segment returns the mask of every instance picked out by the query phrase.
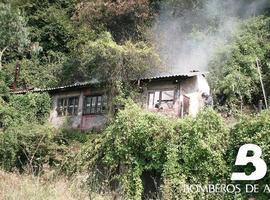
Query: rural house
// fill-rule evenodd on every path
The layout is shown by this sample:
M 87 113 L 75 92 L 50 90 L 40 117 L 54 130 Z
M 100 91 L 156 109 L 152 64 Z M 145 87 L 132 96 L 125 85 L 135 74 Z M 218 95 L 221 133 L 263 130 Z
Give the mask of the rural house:
M 204 73 L 193 71 L 188 73 L 168 74 L 138 79 L 137 83 L 141 90 L 142 97 L 140 102 L 143 108 L 147 109 L 150 111 L 162 113 L 177 117 L 183 117 L 187 115 L 195 116 L 204 105 L 205 103 L 205 99 L 204 94 L 209 95 L 210 90 L 207 82 Z M 76 83 L 72 85 L 68 85 L 59 87 L 43 89 L 36 89 L 19 91 L 13 92 L 17 94 L 22 94 L 28 92 L 47 92 L 51 95 L 53 104 L 49 120 L 55 127 L 62 127 L 77 128 L 83 130 L 95 128 L 96 129 L 102 128 L 106 122 L 106 116 L 107 98 L 104 89 L 101 89 L 96 82 L 90 82 Z

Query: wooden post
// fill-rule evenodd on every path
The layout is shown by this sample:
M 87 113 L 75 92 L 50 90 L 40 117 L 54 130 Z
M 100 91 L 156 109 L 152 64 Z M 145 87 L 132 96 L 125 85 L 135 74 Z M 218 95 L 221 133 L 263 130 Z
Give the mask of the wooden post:
M 266 95 L 264 86 L 262 78 L 261 71 L 259 63 L 259 59 L 257 57 L 256 61 L 258 72 L 260 79 L 262 89 L 265 103 L 265 108 L 267 109 L 268 108 L 268 104 Z

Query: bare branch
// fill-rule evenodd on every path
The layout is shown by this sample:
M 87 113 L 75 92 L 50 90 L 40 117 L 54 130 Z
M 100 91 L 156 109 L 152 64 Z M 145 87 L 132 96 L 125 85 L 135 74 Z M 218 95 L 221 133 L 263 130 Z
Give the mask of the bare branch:
M 0 50 L 0 70 L 2 70 L 2 58 L 5 51 L 7 50 L 8 46 L 6 46 L 6 48 L 5 46 L 1 52 Z

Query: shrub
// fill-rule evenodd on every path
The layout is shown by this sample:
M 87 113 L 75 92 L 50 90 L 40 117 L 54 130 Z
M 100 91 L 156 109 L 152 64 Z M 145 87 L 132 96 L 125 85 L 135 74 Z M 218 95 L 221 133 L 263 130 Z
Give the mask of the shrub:
M 197 178 L 192 180 L 196 181 L 201 180 L 199 181 L 207 180 L 208 178 L 214 181 L 220 180 L 224 174 L 226 170 L 226 165 L 224 156 L 226 148 L 228 145 L 228 136 L 226 128 L 221 116 L 212 109 L 208 108 L 198 114 L 196 118 L 190 119 L 180 120 L 176 126 L 178 133 L 180 136 L 178 145 L 180 149 L 181 158 L 185 165 L 184 164 L 185 169 L 184 170 L 185 174 L 195 177 L 196 174 Z
M 57 156 L 54 154 L 59 150 L 61 150 L 61 145 L 59 145 L 53 140 L 55 137 L 55 132 L 54 128 L 48 126 L 35 124 L 25 124 L 18 126 L 9 128 L 4 131 L 1 135 L 0 154 L 0 162 L 2 167 L 7 170 L 11 170 L 15 168 L 15 167 L 21 171 L 26 170 L 31 173 L 35 173 L 40 172 L 44 164 L 55 165 L 57 161 Z
M 169 118 L 151 113 L 142 111 L 136 104 L 129 102 L 124 110 L 120 110 L 115 120 L 105 131 L 103 135 L 93 140 L 86 145 L 81 153 L 82 157 L 82 164 L 87 167 L 91 172 L 96 171 L 97 166 L 103 166 L 104 171 L 111 171 L 110 176 L 108 177 L 111 185 L 116 179 L 121 182 L 121 188 L 128 199 L 140 199 L 143 192 L 143 189 L 141 177 L 144 171 L 155 171 L 161 174 L 163 164 L 166 158 L 165 152 L 166 150 L 166 141 L 170 140 L 173 134 L 173 122 Z
M 196 195 L 184 194 L 180 184 L 185 184 L 199 183 L 203 184 L 216 182 L 221 179 L 224 179 L 227 168 L 225 160 L 225 150 L 227 146 L 227 130 L 224 125 L 220 116 L 211 109 L 207 109 L 201 112 L 196 119 L 189 118 L 178 120 L 161 115 L 144 111 L 132 102 L 128 102 L 123 110 L 120 110 L 115 120 L 108 126 L 103 135 L 93 140 L 85 145 L 81 153 L 81 163 L 83 167 L 87 167 L 91 176 L 91 183 L 97 181 L 96 185 L 102 185 L 105 183 L 107 188 L 117 183 L 116 188 L 120 190 L 127 199 L 140 199 L 150 197 L 148 195 L 154 195 L 156 199 L 161 195 L 167 199 L 196 198 Z M 155 178 L 157 190 L 148 190 L 144 180 L 149 175 Z M 95 172 L 100 171 L 99 177 Z
M 0 121 L 5 128 L 21 125 L 22 124 L 31 122 L 32 123 L 38 123 L 42 124 L 45 123 L 48 118 L 50 111 L 51 105 L 51 101 L 50 96 L 46 93 L 40 93 L 42 94 L 34 93 L 28 93 L 24 95 L 11 95 L 9 99 L 9 102 L 3 102 L 5 101 L 0 102 Z
M 28 94 L 20 95 L 12 95 L 10 98 L 9 106 L 13 108 L 18 112 L 21 119 L 21 121 L 29 122 L 30 121 L 35 121 L 39 123 L 44 123 L 48 118 L 50 112 L 51 106 L 51 100 L 49 94 L 45 93 L 26 93 Z
M 234 171 L 244 171 L 248 174 L 254 170 L 253 167 L 248 166 L 244 168 L 242 167 L 235 167 L 234 165 L 237 153 L 241 145 L 246 144 L 256 144 L 262 148 L 262 157 L 268 166 L 268 170 L 266 176 L 262 179 L 258 181 L 254 182 L 254 184 L 259 184 L 261 187 L 269 183 L 270 179 L 269 173 L 270 159 L 270 149 L 269 145 L 270 137 L 270 110 L 266 110 L 261 113 L 256 115 L 246 116 L 237 124 L 235 126 L 231 131 L 230 139 L 231 143 L 229 151 L 228 151 L 230 155 L 229 160 L 229 166 L 234 166 L 229 170 Z M 254 194 L 254 198 L 263 200 L 269 199 L 268 193 L 259 192 Z M 243 193 L 244 198 L 246 198 L 247 194 Z M 245 184 L 245 182 L 240 182 L 241 185 Z M 250 181 L 247 183 L 252 184 Z
M 6 130 L 0 133 L 0 166 L 4 169 L 9 171 L 18 170 L 21 172 L 27 172 L 33 174 L 42 173 L 44 166 L 56 169 L 58 173 L 68 173 L 73 170 L 73 161 L 80 149 L 81 143 L 85 142 L 89 134 L 82 132 L 75 131 L 73 132 L 54 128 L 49 125 L 45 124 L 42 125 L 34 123 L 29 123 L 7 128 Z
M 196 118 L 188 118 L 177 120 L 175 127 L 175 139 L 168 144 L 167 153 L 167 160 L 164 166 L 164 171 L 163 176 L 165 179 L 164 191 L 167 197 L 176 197 L 179 199 L 201 199 L 206 196 L 210 199 L 219 199 L 218 195 L 200 193 L 196 194 L 186 193 L 182 190 L 185 184 L 198 184 L 205 185 L 215 183 L 220 183 L 226 180 L 227 174 L 227 165 L 225 155 L 228 144 L 228 132 L 220 115 L 210 108 L 207 108 L 198 114 Z

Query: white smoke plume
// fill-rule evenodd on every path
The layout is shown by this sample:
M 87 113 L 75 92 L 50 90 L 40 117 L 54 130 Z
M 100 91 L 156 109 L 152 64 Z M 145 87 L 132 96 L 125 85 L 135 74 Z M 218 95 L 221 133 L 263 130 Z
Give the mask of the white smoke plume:
M 207 71 L 209 62 L 213 57 L 217 49 L 225 45 L 232 35 L 238 30 L 240 20 L 256 15 L 264 10 L 269 4 L 269 0 L 249 0 L 207 0 L 201 8 L 194 11 L 188 11 L 179 13 L 171 6 L 164 4 L 161 9 L 161 12 L 153 28 L 153 30 L 160 55 L 166 67 L 165 71 L 176 72 L 187 72 L 194 70 Z

